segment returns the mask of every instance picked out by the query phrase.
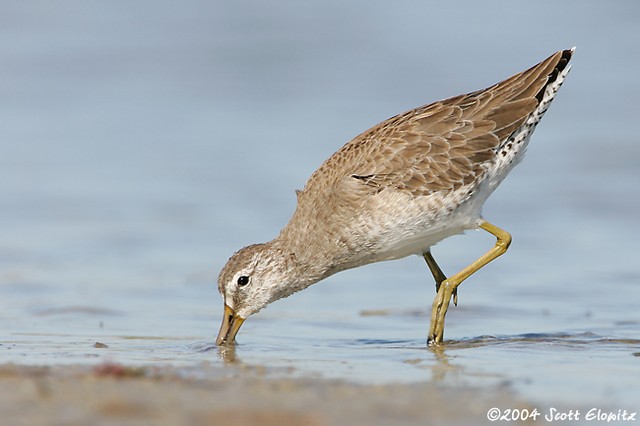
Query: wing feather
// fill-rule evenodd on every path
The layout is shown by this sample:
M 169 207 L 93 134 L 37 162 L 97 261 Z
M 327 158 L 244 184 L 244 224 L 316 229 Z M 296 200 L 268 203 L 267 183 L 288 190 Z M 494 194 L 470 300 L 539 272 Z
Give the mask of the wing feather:
M 313 174 L 304 190 L 309 190 L 318 182 L 334 181 L 336 186 L 348 180 L 349 191 L 357 190 L 358 194 L 376 193 L 386 189 L 407 191 L 415 196 L 427 195 L 439 191 L 451 191 L 477 180 L 486 170 L 487 163 L 493 160 L 500 145 L 521 126 L 537 106 L 547 84 L 561 62 L 567 60 L 560 51 L 529 69 L 486 89 L 454 97 L 427 105 L 390 118 L 356 137 L 337 152 Z

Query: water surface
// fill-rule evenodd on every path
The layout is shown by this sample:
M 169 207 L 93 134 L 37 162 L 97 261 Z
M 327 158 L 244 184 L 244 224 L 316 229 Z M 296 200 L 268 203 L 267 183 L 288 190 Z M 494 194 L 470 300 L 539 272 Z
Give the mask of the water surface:
M 286 374 L 378 383 L 437 381 L 447 386 L 509 386 L 526 398 L 540 403 L 637 409 L 640 366 L 640 270 L 638 264 L 640 145 L 635 127 L 638 94 L 636 45 L 640 13 L 636 3 L 566 2 L 551 9 L 533 4 L 495 10 L 485 22 L 475 19 L 487 11 L 474 3 L 436 7 L 408 1 L 392 5 L 322 2 L 268 7 L 262 3 L 171 2 L 90 4 L 70 2 L 10 3 L 1 6 L 0 73 L 0 362 L 48 365 L 115 361 L 129 364 L 226 365 L 231 375 L 241 366 L 261 366 Z M 533 138 L 527 157 L 485 205 L 485 218 L 513 233 L 514 242 L 507 254 L 465 282 L 460 289 L 460 305 L 449 310 L 445 338 L 451 341 L 442 351 L 424 347 L 434 286 L 423 261 L 416 257 L 346 271 L 274 305 L 245 323 L 234 351 L 220 351 L 212 345 L 223 309 L 214 280 L 228 256 L 242 246 L 274 237 L 294 209 L 295 191 L 321 162 L 350 138 L 391 115 L 439 98 L 484 87 L 538 62 L 553 51 L 578 45 L 573 72 Z M 460 269 L 494 244 L 490 236 L 475 231 L 440 243 L 433 252 L 447 274 Z

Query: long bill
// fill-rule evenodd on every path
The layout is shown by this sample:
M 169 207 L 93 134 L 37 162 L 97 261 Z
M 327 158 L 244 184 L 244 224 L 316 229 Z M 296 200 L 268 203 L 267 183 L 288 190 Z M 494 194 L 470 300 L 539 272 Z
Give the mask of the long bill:
M 216 345 L 220 345 L 230 343 L 234 343 L 235 337 L 239 330 L 245 319 L 238 316 L 234 310 L 225 304 L 223 318 L 222 322 L 216 341 Z

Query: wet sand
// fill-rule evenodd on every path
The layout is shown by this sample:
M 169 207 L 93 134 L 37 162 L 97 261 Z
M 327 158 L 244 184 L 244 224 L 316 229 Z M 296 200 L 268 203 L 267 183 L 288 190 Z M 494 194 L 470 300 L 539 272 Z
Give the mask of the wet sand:
M 205 425 L 225 424 L 244 425 L 309 425 L 468 424 L 486 423 L 487 409 L 495 406 L 527 408 L 531 406 L 510 395 L 508 388 L 483 389 L 442 387 L 436 384 L 396 385 L 361 385 L 323 379 L 275 377 L 258 368 L 235 370 L 207 365 L 187 369 L 168 367 L 128 367 L 118 364 L 102 364 L 98 366 L 63 366 L 35 367 L 6 364 L 0 367 L 0 411 L 3 425 L 143 425 Z

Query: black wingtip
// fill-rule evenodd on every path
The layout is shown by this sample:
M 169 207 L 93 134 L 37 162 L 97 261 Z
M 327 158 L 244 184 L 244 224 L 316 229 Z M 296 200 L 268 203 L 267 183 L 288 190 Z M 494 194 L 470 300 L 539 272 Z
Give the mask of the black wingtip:
M 554 72 L 557 77 L 557 73 L 562 72 L 566 67 L 570 61 L 576 48 L 575 46 L 572 48 L 567 50 L 563 50 L 562 53 L 561 57 L 558 63 L 555 68 Z
M 564 71 L 567 67 L 575 51 L 576 47 L 561 51 L 561 55 L 553 70 L 549 75 L 547 80 L 547 84 L 537 93 L 536 98 L 538 99 L 538 103 L 542 101 L 547 86 L 555 81 L 560 73 Z

